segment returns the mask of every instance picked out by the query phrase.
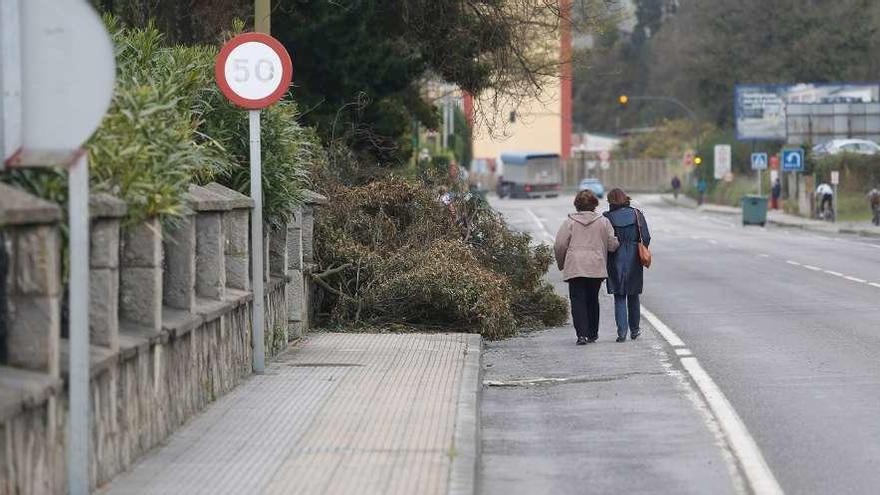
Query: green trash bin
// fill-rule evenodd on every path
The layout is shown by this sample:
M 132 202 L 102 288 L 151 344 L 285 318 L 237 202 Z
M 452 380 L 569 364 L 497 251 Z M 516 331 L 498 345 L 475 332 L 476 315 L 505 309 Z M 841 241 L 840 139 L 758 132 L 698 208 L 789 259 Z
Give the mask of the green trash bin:
M 749 195 L 742 198 L 742 219 L 743 225 L 757 225 L 764 226 L 766 223 L 768 208 L 768 200 L 765 196 Z

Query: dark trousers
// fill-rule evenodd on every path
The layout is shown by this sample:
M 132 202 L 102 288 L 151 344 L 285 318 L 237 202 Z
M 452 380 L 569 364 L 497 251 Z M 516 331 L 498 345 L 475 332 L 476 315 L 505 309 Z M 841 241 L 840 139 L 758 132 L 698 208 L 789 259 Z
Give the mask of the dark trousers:
M 588 339 L 596 339 L 598 335 L 600 311 L 599 306 L 599 291 L 604 278 L 589 278 L 579 277 L 568 280 L 573 323 L 578 337 L 584 337 Z

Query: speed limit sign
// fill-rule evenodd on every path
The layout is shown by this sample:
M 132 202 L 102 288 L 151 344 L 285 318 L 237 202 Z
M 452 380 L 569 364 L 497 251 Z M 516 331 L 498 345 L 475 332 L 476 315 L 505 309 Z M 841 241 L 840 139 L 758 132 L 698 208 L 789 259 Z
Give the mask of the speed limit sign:
M 281 43 L 271 36 L 261 33 L 244 33 L 233 38 L 223 46 L 215 62 L 215 76 L 218 86 L 226 97 L 239 107 L 250 109 L 258 109 L 266 107 L 281 99 L 289 88 L 293 71 L 290 56 Z
M 254 204 L 251 210 L 251 285 L 253 293 L 251 312 L 253 355 L 253 371 L 258 374 L 263 374 L 265 367 L 264 316 L 264 268 L 262 196 L 262 180 L 260 115 L 261 109 L 269 106 L 281 99 L 289 89 L 293 71 L 290 57 L 281 43 L 267 34 L 259 33 L 244 33 L 233 38 L 223 46 L 215 61 L 215 76 L 217 84 L 223 94 L 234 104 L 248 110 L 250 153 L 250 194 Z

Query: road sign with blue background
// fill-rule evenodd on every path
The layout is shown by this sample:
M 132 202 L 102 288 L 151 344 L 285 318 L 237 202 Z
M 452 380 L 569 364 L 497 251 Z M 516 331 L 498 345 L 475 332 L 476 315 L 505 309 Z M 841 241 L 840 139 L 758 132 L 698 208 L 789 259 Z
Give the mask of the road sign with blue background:
M 804 150 L 801 148 L 789 148 L 787 149 L 783 149 L 782 154 L 782 171 L 804 171 Z
M 751 153 L 751 168 L 754 170 L 764 170 L 768 168 L 768 154 L 760 152 L 758 153 Z

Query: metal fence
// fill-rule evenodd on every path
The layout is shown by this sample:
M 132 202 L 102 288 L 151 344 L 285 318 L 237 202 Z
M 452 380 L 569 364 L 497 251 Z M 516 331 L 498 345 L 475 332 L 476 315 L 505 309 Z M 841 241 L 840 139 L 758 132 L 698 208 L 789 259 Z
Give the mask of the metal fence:
M 880 140 L 880 103 L 830 103 L 808 104 L 788 103 L 786 110 L 786 128 L 789 144 L 821 143 L 832 139 L 855 138 L 868 139 L 876 142 Z
M 667 190 L 674 174 L 677 162 L 672 160 L 630 159 L 612 160 L 603 165 L 601 161 L 576 158 L 565 162 L 563 166 L 563 179 L 565 187 L 575 187 L 583 178 L 597 178 L 603 183 L 606 189 L 620 187 L 627 191 L 642 192 L 655 192 Z

